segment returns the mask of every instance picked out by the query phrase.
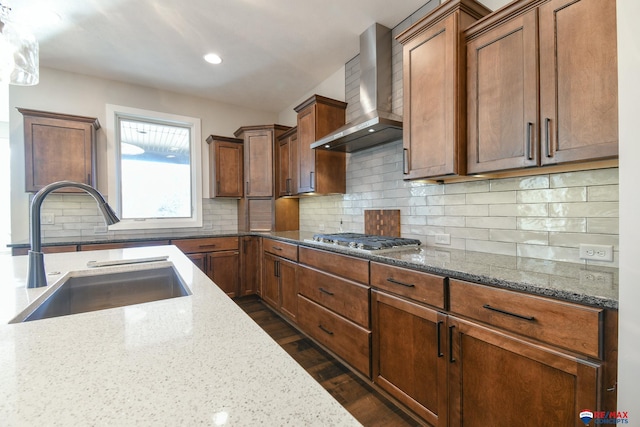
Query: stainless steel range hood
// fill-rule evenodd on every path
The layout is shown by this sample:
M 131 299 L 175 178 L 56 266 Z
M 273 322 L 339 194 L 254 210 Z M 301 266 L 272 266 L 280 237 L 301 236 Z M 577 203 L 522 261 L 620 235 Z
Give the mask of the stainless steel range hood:
M 384 143 L 396 141 L 402 138 L 402 117 L 391 112 L 392 89 L 391 30 L 381 25 L 376 23 L 360 35 L 360 66 L 361 70 L 360 85 L 360 102 L 363 111 L 363 115 L 341 127 L 328 135 L 311 144 L 311 148 L 348 152 L 352 152 L 372 147 Z

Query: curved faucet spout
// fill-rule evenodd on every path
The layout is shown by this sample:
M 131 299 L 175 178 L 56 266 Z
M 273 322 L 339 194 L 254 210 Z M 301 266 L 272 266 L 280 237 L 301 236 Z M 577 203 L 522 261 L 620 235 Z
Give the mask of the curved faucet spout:
M 81 189 L 88 193 L 95 199 L 107 225 L 111 225 L 119 222 L 119 218 L 105 200 L 101 193 L 94 188 L 86 184 L 72 181 L 59 181 L 47 185 L 37 192 L 33 198 L 31 204 L 31 220 L 30 245 L 27 284 L 27 288 L 35 288 L 47 285 L 44 264 L 44 257 L 42 251 L 41 226 L 41 205 L 48 194 L 58 189 L 68 187 L 73 187 Z

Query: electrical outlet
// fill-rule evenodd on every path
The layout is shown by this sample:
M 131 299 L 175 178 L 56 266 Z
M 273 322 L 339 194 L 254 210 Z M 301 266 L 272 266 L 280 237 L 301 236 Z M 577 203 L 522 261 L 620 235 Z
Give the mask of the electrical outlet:
M 325 230 L 325 226 L 322 222 L 320 225 L 319 223 L 319 230 L 320 232 L 324 232 Z
M 613 275 L 610 273 L 599 272 L 589 271 L 580 271 L 580 285 L 596 285 L 602 287 L 611 288 L 613 283 Z
M 47 225 L 56 223 L 55 222 L 55 217 L 53 213 L 42 213 L 41 216 L 41 224 L 47 224 Z
M 579 256 L 581 259 L 603 261 L 613 261 L 613 245 L 600 245 L 580 244 L 579 251 Z
M 451 243 L 450 238 L 450 234 L 435 234 L 435 242 L 436 244 L 445 245 L 450 245 Z

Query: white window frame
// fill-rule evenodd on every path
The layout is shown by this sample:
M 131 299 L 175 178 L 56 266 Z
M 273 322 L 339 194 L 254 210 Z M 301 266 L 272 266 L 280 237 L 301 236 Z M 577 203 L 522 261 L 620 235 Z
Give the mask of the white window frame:
M 192 214 L 190 218 L 157 218 L 135 219 L 122 219 L 119 223 L 109 226 L 109 230 L 138 230 L 176 228 L 203 227 L 202 198 L 203 193 L 201 151 L 201 119 L 191 117 L 159 112 L 117 105 L 107 104 L 106 109 L 108 201 L 120 217 L 122 210 L 121 202 L 120 167 L 119 118 L 158 121 L 190 128 L 190 150 L 192 203 L 191 210 Z

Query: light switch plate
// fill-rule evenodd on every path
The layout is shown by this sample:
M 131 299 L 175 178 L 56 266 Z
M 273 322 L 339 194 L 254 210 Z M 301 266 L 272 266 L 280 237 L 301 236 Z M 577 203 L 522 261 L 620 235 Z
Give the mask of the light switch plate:
M 47 225 L 56 223 L 55 222 L 55 217 L 53 213 L 42 213 L 41 216 L 41 224 L 47 224 Z

